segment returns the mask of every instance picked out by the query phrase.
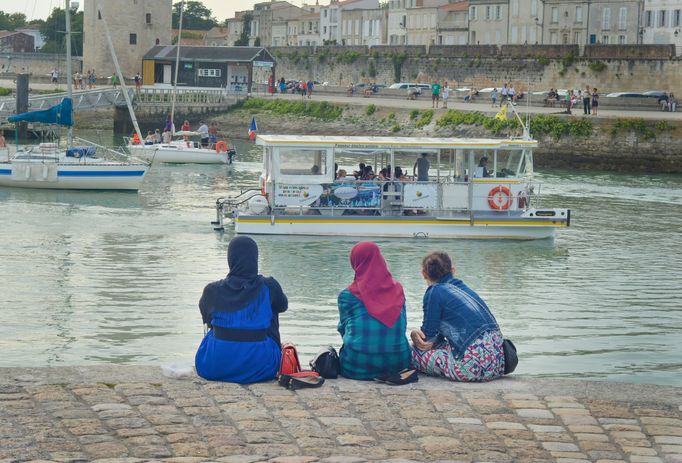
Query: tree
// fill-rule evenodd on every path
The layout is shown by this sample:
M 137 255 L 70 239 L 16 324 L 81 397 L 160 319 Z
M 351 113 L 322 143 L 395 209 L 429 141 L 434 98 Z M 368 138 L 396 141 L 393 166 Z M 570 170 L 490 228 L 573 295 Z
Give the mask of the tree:
M 65 53 L 64 45 L 65 41 L 65 10 L 60 8 L 54 8 L 51 14 L 40 27 L 40 31 L 46 43 L 41 49 L 41 52 L 48 53 Z M 72 53 L 75 56 L 81 56 L 83 48 L 83 12 L 77 12 L 75 8 L 71 9 Z
M 261 41 L 260 37 L 256 37 L 254 41 L 254 46 L 257 47 L 261 46 Z
M 235 46 L 249 46 L 249 38 L 251 26 L 251 23 L 253 16 L 250 12 L 244 14 L 242 21 L 243 25 L 242 26 L 242 31 L 238 40 L 234 42 Z
M 183 24 L 183 29 L 209 30 L 217 25 L 217 21 L 213 18 L 211 10 L 203 5 L 203 3 L 199 1 L 188 1 L 184 3 Z M 172 20 L 172 27 L 176 29 L 179 28 L 179 21 L 181 5 L 181 1 L 173 5 Z
M 26 16 L 22 13 L 16 13 L 10 14 L 0 11 L 0 30 L 8 30 L 12 31 L 25 26 L 26 24 Z

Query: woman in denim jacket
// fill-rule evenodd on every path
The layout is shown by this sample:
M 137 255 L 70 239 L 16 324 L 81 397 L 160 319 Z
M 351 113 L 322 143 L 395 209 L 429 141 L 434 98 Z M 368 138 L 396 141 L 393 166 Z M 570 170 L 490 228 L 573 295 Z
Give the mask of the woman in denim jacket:
M 420 329 L 412 331 L 411 338 L 413 342 L 412 355 L 412 366 L 422 372 L 434 376 L 444 376 L 452 380 L 464 382 L 489 381 L 504 375 L 503 338 L 496 320 L 483 300 L 470 288 L 461 281 L 453 276 L 454 270 L 450 257 L 445 252 L 435 252 L 426 256 L 422 262 L 422 275 L 429 285 L 423 300 L 424 319 Z

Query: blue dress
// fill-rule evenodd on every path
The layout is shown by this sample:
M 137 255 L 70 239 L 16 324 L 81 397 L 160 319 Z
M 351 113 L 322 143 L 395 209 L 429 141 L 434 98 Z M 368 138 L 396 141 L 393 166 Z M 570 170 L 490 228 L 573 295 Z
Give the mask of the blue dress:
M 274 379 L 280 366 L 281 352 L 279 335 L 278 314 L 286 309 L 287 301 L 278 283 L 273 278 L 267 278 L 254 299 L 238 310 L 219 310 L 223 307 L 214 307 L 212 302 L 220 299 L 220 293 L 226 291 L 220 280 L 207 286 L 201 299 L 202 313 L 206 312 L 209 320 L 203 320 L 210 324 L 211 328 L 203 339 L 195 357 L 195 364 L 198 375 L 206 379 L 246 384 Z

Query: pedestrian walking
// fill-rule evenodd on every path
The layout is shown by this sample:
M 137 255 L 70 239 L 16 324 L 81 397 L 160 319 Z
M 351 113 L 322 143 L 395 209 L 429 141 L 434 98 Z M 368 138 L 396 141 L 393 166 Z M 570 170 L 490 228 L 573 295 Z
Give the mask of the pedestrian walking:
M 496 87 L 495 87 L 491 93 L 492 107 L 494 108 L 496 105 L 497 100 L 498 96 L 498 91 Z
M 591 114 L 593 115 L 597 115 L 598 108 L 599 102 L 599 96 L 597 90 L 597 88 L 593 88 L 593 90 L 591 94 Z
M 589 86 L 586 86 L 585 92 L 584 92 L 582 96 L 583 98 L 584 115 L 590 115 L 591 113 L 591 94 Z
M 447 81 L 445 81 L 444 84 L 442 91 L 443 109 L 447 109 L 447 105 L 449 97 L 450 92 L 450 88 Z

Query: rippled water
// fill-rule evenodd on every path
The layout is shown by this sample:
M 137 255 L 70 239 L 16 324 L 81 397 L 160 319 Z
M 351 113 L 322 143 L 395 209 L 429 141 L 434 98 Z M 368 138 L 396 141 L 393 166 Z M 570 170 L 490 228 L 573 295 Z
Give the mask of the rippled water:
M 197 304 L 204 285 L 226 274 L 226 247 L 233 233 L 215 234 L 210 225 L 217 196 L 254 185 L 260 172 L 260 152 L 242 142 L 240 160 L 233 168 L 191 165 L 153 168 L 139 194 L 0 189 L 0 284 L 0 366 L 44 366 L 119 363 L 155 364 L 192 358 L 203 332 Z M 521 358 L 519 374 L 592 378 L 681 385 L 682 367 L 678 349 L 682 335 L 682 254 L 679 249 L 682 226 L 682 176 L 605 174 L 546 171 L 540 173 L 547 205 L 571 207 L 573 223 L 554 240 L 523 242 L 489 241 L 379 240 L 393 274 L 403 283 L 407 291 L 409 328 L 419 326 L 424 285 L 419 273 L 419 258 L 432 249 L 444 249 L 455 257 L 458 274 L 488 301 L 505 334 L 516 342 Z M 347 256 L 354 241 L 342 238 L 259 237 L 262 273 L 275 275 L 289 296 L 290 309 L 281 319 L 283 338 L 297 343 L 305 360 L 329 342 L 338 346 L 336 296 L 353 279 Z

